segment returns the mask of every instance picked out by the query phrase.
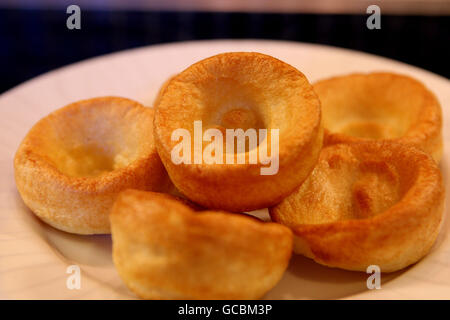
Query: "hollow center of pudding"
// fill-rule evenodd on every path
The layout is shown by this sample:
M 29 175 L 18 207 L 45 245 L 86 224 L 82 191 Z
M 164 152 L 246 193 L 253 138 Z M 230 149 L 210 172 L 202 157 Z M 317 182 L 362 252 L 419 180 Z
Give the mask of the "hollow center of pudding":
M 337 128 L 338 132 L 351 136 L 356 137 L 372 139 L 380 139 L 392 137 L 396 135 L 396 132 L 392 128 L 381 123 L 377 123 L 376 121 L 365 120 L 361 120 L 357 121 L 351 122 L 344 125 L 339 128 Z
M 69 149 L 68 149 L 65 156 L 60 160 L 60 170 L 71 176 L 96 176 L 106 172 L 114 170 L 115 165 L 113 157 L 109 155 L 101 148 L 95 145 L 82 145 Z
M 127 166 L 135 157 L 134 152 L 121 147 L 122 142 L 119 140 L 115 142 L 106 139 L 103 141 L 93 141 L 89 138 L 81 142 L 70 141 L 67 137 L 62 136 L 58 142 L 59 146 L 56 150 L 53 150 L 53 154 L 48 154 L 55 166 L 63 173 L 69 176 L 76 177 L 93 177 Z
M 203 129 L 217 129 L 221 132 L 223 139 L 223 152 L 233 152 L 236 154 L 240 152 L 238 146 L 242 141 L 237 140 L 243 138 L 244 152 L 247 152 L 258 146 L 262 139 L 266 138 L 260 135 L 259 129 L 263 128 L 264 124 L 258 114 L 251 109 L 239 107 L 237 108 L 230 108 L 221 115 L 217 117 L 217 120 L 209 122 L 209 124 Z M 229 137 L 227 135 L 227 129 L 234 129 L 232 137 L 233 141 L 228 141 Z M 233 143 L 233 148 L 228 147 L 226 143 Z M 250 137 L 255 140 L 250 144 Z M 204 148 L 209 142 L 204 142 Z M 243 130 L 240 134 L 238 130 Z
M 373 103 L 371 100 L 359 106 L 352 105 L 351 102 L 347 105 L 341 105 L 333 103 L 337 110 L 330 110 L 331 108 L 324 107 L 324 126 L 332 132 L 342 133 L 349 136 L 362 138 L 375 139 L 391 139 L 403 136 L 408 130 L 416 117 L 414 108 L 411 108 L 407 111 L 401 108 L 397 109 L 391 104 L 392 108 L 386 108 Z
M 105 105 L 95 106 L 85 106 L 61 111 L 47 120 L 44 124 L 47 136 L 40 138 L 42 146 L 41 154 L 62 173 L 72 177 L 95 177 L 127 166 L 139 156 L 140 151 L 146 146 L 149 132 L 143 133 L 144 128 L 147 118 L 142 125 L 133 118 L 139 114 L 130 112 L 127 107 L 110 106 L 104 101 Z M 145 135 L 145 141 L 139 141 Z
M 258 128 L 262 126 L 261 122 L 252 110 L 241 108 L 236 108 L 228 111 L 224 113 L 221 120 L 221 124 L 224 128 L 235 129 L 241 128 L 245 131 L 248 129 L 254 129 Z
M 422 93 L 424 89 L 406 79 L 392 79 L 388 77 L 355 76 L 355 78 L 330 81 L 314 86 L 322 104 L 324 127 L 332 132 L 339 133 L 354 137 L 373 139 L 394 139 L 405 135 L 410 129 L 423 115 L 421 111 L 426 99 Z
M 203 131 L 212 128 L 219 129 L 223 136 L 223 141 L 224 145 L 228 144 L 226 130 L 229 129 L 235 130 L 242 129 L 246 134 L 248 130 L 252 131 L 257 135 L 256 147 L 262 140 L 259 134 L 259 129 L 266 129 L 267 110 L 269 109 L 260 88 L 255 87 L 237 80 L 228 78 L 219 78 L 215 80 L 202 83 L 201 88 L 202 95 L 200 101 L 202 108 Z M 249 151 L 251 147 L 246 136 L 245 148 L 245 152 Z M 235 154 L 237 151 L 237 138 L 234 138 Z
M 368 160 L 360 160 L 355 157 L 343 147 L 341 149 L 321 160 L 308 178 L 301 187 L 296 199 L 301 205 L 292 204 L 296 209 L 296 223 L 319 224 L 351 219 L 366 219 L 377 215 L 385 211 L 400 201 L 405 192 L 406 181 L 394 165 L 380 159 Z

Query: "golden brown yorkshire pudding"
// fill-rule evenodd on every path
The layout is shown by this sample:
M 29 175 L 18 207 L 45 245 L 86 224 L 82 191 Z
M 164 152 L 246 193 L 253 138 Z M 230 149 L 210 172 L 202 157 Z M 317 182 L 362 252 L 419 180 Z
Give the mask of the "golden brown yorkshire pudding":
M 23 140 L 16 154 L 14 162 L 17 188 L 24 202 L 39 218 L 56 228 L 68 232 L 82 234 L 101 234 L 110 232 L 108 213 L 117 194 L 124 189 L 131 188 L 150 190 L 157 190 L 167 184 L 168 177 L 156 151 L 152 135 L 153 110 L 128 99 L 116 97 L 103 97 L 75 102 L 52 113 L 35 124 Z
M 266 223 L 241 215 L 222 212 L 204 211 L 197 213 L 176 199 L 170 199 L 169 195 L 133 190 L 126 190 L 119 195 L 110 214 L 113 245 L 113 259 L 120 276 L 131 290 L 142 298 L 149 299 L 255 299 L 261 297 L 279 281 L 288 264 L 292 251 L 292 233 L 287 227 L 273 223 Z
M 260 53 L 236 52 L 216 55 L 194 64 L 173 78 L 162 91 L 155 108 L 154 132 L 158 152 L 175 186 L 188 198 L 206 207 L 238 212 L 252 210 L 276 204 L 303 182 L 316 163 L 322 145 L 323 131 L 321 125 L 320 103 L 310 84 L 302 73 L 284 62 Z M 209 140 L 224 146 L 222 154 L 215 149 L 211 154 L 218 157 L 212 162 L 203 161 L 210 143 L 205 143 L 205 137 L 210 128 L 222 135 L 219 140 L 213 137 Z M 174 152 L 178 157 L 178 147 L 186 137 L 173 135 L 180 129 L 187 135 L 187 152 L 179 152 L 182 162 L 173 161 Z M 234 136 L 228 137 L 228 133 L 240 128 L 245 148 L 235 149 L 239 142 L 229 149 L 227 148 L 237 140 Z M 258 142 L 253 148 L 248 137 L 243 134 L 253 131 Z M 200 124 L 198 149 L 196 149 L 196 121 Z M 196 154 L 201 157 L 197 163 Z M 258 160 L 251 164 L 251 158 Z M 266 135 L 260 133 L 267 129 Z M 239 159 L 246 160 L 238 164 Z M 262 155 L 269 156 L 266 160 Z
M 324 145 L 343 142 L 351 142 L 374 139 L 388 140 L 412 145 L 432 155 L 435 160 L 439 162 L 442 154 L 442 118 L 440 104 L 434 95 L 420 82 L 410 77 L 393 73 L 378 72 L 366 74 L 353 74 L 335 77 L 314 83 L 314 89 L 319 97 L 322 105 L 323 123 L 326 130 Z
M 378 265 L 382 272 L 392 272 L 403 268 L 419 260 L 429 251 L 437 236 L 443 211 L 444 191 L 440 170 L 430 156 L 413 147 L 398 143 L 374 141 L 348 144 L 338 144 L 325 147 L 322 151 L 317 165 L 310 176 L 298 189 L 276 206 L 269 210 L 273 220 L 291 227 L 294 233 L 294 251 L 311 258 L 321 264 L 351 270 L 365 271 L 369 265 Z
M 158 91 L 157 95 L 153 103 L 154 106 L 158 104 L 159 104 L 159 102 L 168 85 L 173 78 L 175 78 L 176 75 L 174 75 L 169 78 L 163 83 Z

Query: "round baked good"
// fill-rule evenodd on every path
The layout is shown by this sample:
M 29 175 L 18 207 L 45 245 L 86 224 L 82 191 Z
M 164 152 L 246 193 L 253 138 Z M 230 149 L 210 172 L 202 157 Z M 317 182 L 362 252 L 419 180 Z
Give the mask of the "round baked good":
M 16 186 L 25 204 L 43 221 L 60 230 L 80 234 L 101 234 L 110 232 L 109 211 L 118 193 L 123 190 L 129 188 L 148 190 L 158 190 L 168 185 L 168 177 L 157 153 L 153 139 L 153 110 L 131 100 L 117 97 L 103 97 L 75 102 L 56 111 L 37 122 L 28 133 L 19 147 L 14 160 Z
M 128 190 L 121 193 L 114 205 L 110 215 L 113 245 L 113 260 L 120 276 L 129 288 L 141 298 L 150 299 L 255 299 L 261 297 L 279 281 L 288 265 L 292 251 L 292 233 L 288 228 L 278 224 L 262 222 L 253 217 L 214 211 L 206 211 L 196 212 L 178 200 L 172 199 L 168 195 L 134 190 Z
M 353 74 L 335 77 L 314 83 L 314 88 L 322 104 L 323 120 L 325 131 L 325 145 L 334 143 L 351 142 L 374 139 L 386 140 L 403 143 L 414 146 L 431 155 L 436 161 L 440 162 L 443 147 L 442 136 L 442 117 L 440 105 L 436 97 L 420 82 L 408 76 L 384 72 L 377 72 L 366 74 Z
M 191 66 L 170 80 L 155 105 L 154 133 L 158 152 L 175 186 L 189 199 L 206 207 L 237 212 L 253 210 L 276 204 L 301 184 L 314 167 L 322 146 L 323 132 L 321 121 L 320 103 L 311 86 L 303 74 L 293 67 L 268 55 L 246 52 L 223 53 L 203 60 Z M 208 163 L 202 159 L 197 163 L 195 158 L 196 134 L 194 121 L 201 122 L 200 140 L 198 156 L 204 155 L 210 144 L 205 142 L 206 129 L 216 129 L 222 135 L 223 153 L 218 152 L 218 161 Z M 253 128 L 258 136 L 258 144 L 252 148 L 248 139 L 244 149 L 227 148 L 235 139 L 227 139 L 227 130 L 242 129 L 241 134 Z M 172 135 L 179 129 L 187 131 L 191 153 L 180 163 L 173 160 L 173 153 L 184 139 Z M 272 156 L 265 164 L 261 154 Z M 266 139 L 259 129 L 267 130 Z M 241 156 L 245 163 L 236 164 Z M 258 158 L 257 163 L 250 163 L 252 158 Z
M 428 253 L 438 234 L 443 211 L 444 191 L 440 170 L 430 156 L 413 147 L 398 143 L 374 141 L 348 144 L 338 144 L 325 147 L 322 151 L 317 165 L 310 176 L 298 189 L 276 206 L 270 209 L 272 220 L 291 227 L 294 233 L 294 251 L 313 259 L 320 264 L 351 270 L 365 271 L 369 265 L 378 265 L 383 273 L 396 271 L 416 262 Z

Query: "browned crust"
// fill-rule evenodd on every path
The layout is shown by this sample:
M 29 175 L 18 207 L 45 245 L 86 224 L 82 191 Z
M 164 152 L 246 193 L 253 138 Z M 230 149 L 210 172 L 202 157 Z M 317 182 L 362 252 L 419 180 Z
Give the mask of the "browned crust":
M 168 183 L 167 175 L 154 146 L 152 135 L 153 110 L 145 107 L 134 101 L 118 97 L 103 97 L 75 102 L 52 113 L 35 124 L 25 137 L 17 151 L 14 161 L 16 185 L 21 196 L 26 205 L 41 219 L 54 227 L 68 232 L 82 234 L 95 234 L 110 233 L 108 214 L 113 202 L 119 192 L 125 189 L 132 188 L 147 190 L 158 190 Z M 107 112 L 124 121 L 130 121 L 129 125 L 134 126 L 134 121 L 138 121 L 150 128 L 135 138 L 142 140 L 142 150 L 137 159 L 125 167 L 95 177 L 82 177 L 68 176 L 60 171 L 45 153 L 44 144 L 52 143 L 49 137 L 52 133 L 52 124 L 56 121 L 71 126 L 72 116 L 83 116 L 83 112 L 89 108 L 95 112 Z
M 253 210 L 276 204 L 295 189 L 308 175 L 316 163 L 322 144 L 323 134 L 321 119 L 320 103 L 305 76 L 293 67 L 272 57 L 258 53 L 238 52 L 217 55 L 198 62 L 173 78 L 166 87 L 156 106 L 154 125 L 155 139 L 158 152 L 175 186 L 188 198 L 208 208 L 221 209 L 236 212 Z M 275 110 L 263 109 L 269 119 L 266 124 L 267 129 L 280 129 L 279 144 L 279 170 L 276 175 L 268 176 L 260 175 L 261 164 L 226 165 L 188 164 L 174 165 L 171 160 L 171 151 L 176 142 L 171 141 L 171 134 L 175 129 L 191 127 L 194 120 L 202 120 L 202 111 L 197 102 L 200 96 L 198 84 L 213 81 L 217 79 L 230 79 L 263 89 L 265 97 L 273 97 L 290 101 L 285 109 Z
M 382 272 L 392 272 L 406 267 L 416 262 L 426 255 L 432 246 L 438 234 L 443 212 L 444 190 L 440 171 L 436 164 L 429 156 L 415 148 L 390 142 L 361 142 L 347 145 L 335 145 L 325 148 L 329 154 L 333 154 L 332 150 L 344 146 L 361 161 L 368 161 L 372 160 L 381 161 L 394 166 L 397 173 L 402 176 L 402 181 L 410 181 L 401 186 L 405 193 L 399 201 L 384 211 L 370 218 L 342 220 L 327 223 L 309 224 L 303 224 L 295 219 L 296 207 L 305 205 L 297 190 L 278 205 L 270 209 L 270 214 L 273 220 L 291 227 L 295 236 L 295 252 L 305 255 L 324 265 L 351 270 L 365 271 L 369 265 L 379 265 Z M 320 217 L 326 212 L 310 212 Z M 319 162 L 329 160 L 321 157 Z
M 114 263 L 121 277 L 130 289 L 144 299 L 255 299 L 260 297 L 274 286 L 279 280 L 287 267 L 292 251 L 292 234 L 289 229 L 278 224 L 261 222 L 246 216 L 222 212 L 205 211 L 196 213 L 177 199 L 158 193 L 128 190 L 121 193 L 114 205 L 110 216 L 112 230 Z
M 171 80 L 175 78 L 176 76 L 176 74 L 168 78 L 161 86 L 153 103 L 153 107 L 154 106 L 158 105 L 164 93 L 167 88 L 167 87 Z
M 421 102 L 420 110 L 418 119 L 410 126 L 405 134 L 399 137 L 383 140 L 407 144 L 416 147 L 432 156 L 435 161 L 439 162 L 442 156 L 443 148 L 442 125 L 442 112 L 440 104 L 436 96 L 419 81 L 409 76 L 387 72 L 375 72 L 367 74 L 358 73 L 328 78 L 314 83 L 314 89 L 320 98 L 325 95 L 334 94 L 340 94 L 340 85 L 350 88 L 361 87 L 367 86 L 366 91 L 374 100 L 378 99 L 387 93 L 383 91 L 376 91 L 397 82 L 400 84 L 398 89 L 402 91 L 398 99 L 404 99 L 413 94 L 420 96 Z M 344 134 L 330 131 L 325 128 L 324 145 L 340 143 L 364 141 L 370 141 L 370 139 L 358 137 L 354 137 Z M 407 116 L 410 109 L 406 105 L 403 114 Z M 385 105 L 382 107 L 391 108 L 391 105 Z M 385 120 L 396 120 L 391 118 Z M 351 96 L 346 97 L 351 100 Z M 326 112 L 325 107 L 322 112 Z

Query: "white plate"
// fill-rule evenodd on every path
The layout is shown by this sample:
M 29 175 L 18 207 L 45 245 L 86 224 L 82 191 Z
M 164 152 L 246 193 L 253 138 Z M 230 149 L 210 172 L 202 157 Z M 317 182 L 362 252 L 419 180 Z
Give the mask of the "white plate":
M 80 236 L 68 234 L 54 229 L 41 222 L 25 207 L 16 190 L 13 174 L 13 158 L 20 141 L 35 122 L 54 110 L 76 100 L 105 95 L 117 95 L 131 98 L 150 106 L 160 86 L 164 80 L 200 59 L 222 52 L 233 51 L 256 51 L 272 55 L 298 68 L 312 81 L 325 77 L 359 71 L 385 70 L 408 74 L 421 80 L 437 94 L 444 111 L 444 138 L 447 145 L 450 141 L 450 84 L 448 80 L 426 71 L 401 63 L 383 58 L 347 50 L 317 45 L 272 41 L 253 41 L 212 41 L 190 42 L 147 47 L 108 55 L 78 63 L 46 74 L 25 83 L 3 94 L 0 98 L 0 298 L 63 299 L 126 299 L 135 297 L 124 285 L 114 269 L 111 257 L 111 240 L 109 236 Z M 450 298 L 450 255 L 449 222 L 445 219 L 440 235 L 430 254 L 414 266 L 391 275 L 381 275 L 381 290 L 368 290 L 366 286 L 367 274 L 326 268 L 300 256 L 294 256 L 286 273 L 278 285 L 265 296 L 271 299 L 324 299 L 347 298 L 355 299 L 428 298 Z M 68 265 L 78 265 L 81 269 L 81 289 L 67 289 L 66 282 L 70 274 L 66 273 Z M 449 154 L 445 149 L 441 165 L 447 185 L 449 178 Z

